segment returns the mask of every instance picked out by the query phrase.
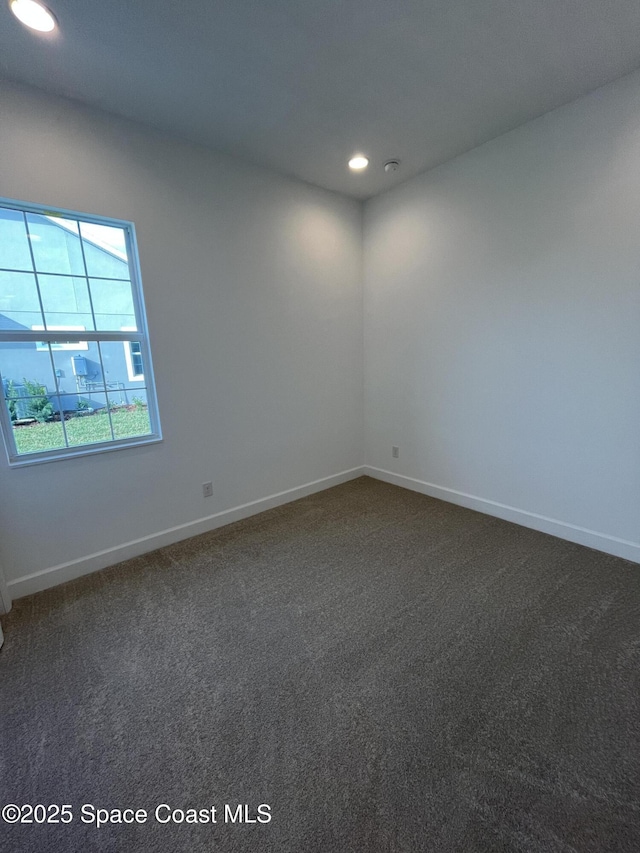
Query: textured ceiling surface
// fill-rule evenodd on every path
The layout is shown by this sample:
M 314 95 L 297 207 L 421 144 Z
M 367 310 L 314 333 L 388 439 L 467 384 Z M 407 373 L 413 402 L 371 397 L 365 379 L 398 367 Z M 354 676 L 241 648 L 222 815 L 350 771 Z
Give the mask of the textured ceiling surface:
M 357 198 L 367 198 L 633 70 L 640 66 L 640 2 L 634 0 L 284 0 L 47 0 L 61 27 L 53 36 L 36 35 L 15 21 L 6 3 L 0 4 L 0 75 L 107 110 Z M 372 164 L 365 173 L 351 174 L 345 164 L 354 151 L 366 152 Z M 386 175 L 382 163 L 393 157 L 402 161 L 399 171 Z

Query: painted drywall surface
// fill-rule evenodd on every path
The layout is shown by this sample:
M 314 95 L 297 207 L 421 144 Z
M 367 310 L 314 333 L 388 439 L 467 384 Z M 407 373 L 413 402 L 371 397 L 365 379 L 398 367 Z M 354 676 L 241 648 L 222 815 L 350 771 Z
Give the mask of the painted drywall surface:
M 156 133 L 141 127 L 14 84 L 0 84 L 0 196 L 135 221 L 164 441 L 157 445 L 9 470 L 3 451 L 0 461 L 0 556 L 8 581 L 358 466 L 362 463 L 362 363 L 361 204 Z M 213 480 L 213 498 L 202 498 L 201 483 Z
M 365 458 L 368 465 L 636 543 L 640 540 L 640 77 L 637 73 L 541 118 L 365 204 Z M 400 447 L 399 459 L 392 458 L 392 444 Z

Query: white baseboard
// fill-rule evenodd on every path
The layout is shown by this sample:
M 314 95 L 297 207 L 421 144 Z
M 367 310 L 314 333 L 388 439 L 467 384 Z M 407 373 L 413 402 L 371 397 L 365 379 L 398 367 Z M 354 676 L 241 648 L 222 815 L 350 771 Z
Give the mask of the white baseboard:
M 364 474 L 364 469 L 360 466 L 238 506 L 107 549 L 9 581 L 8 586 L 11 597 L 15 599 L 32 594 L 165 546 L 198 535 L 351 480 Z
M 290 489 L 190 522 L 18 578 L 7 583 L 8 592 L 11 598 L 16 599 L 32 594 L 151 551 L 212 530 L 364 475 L 509 521 L 635 562 L 640 564 L 640 543 L 629 541 L 444 487 L 370 466 L 361 466 Z M 0 602 L 0 613 L 9 609 L 11 602 L 6 594 Z
M 640 543 L 629 541 L 500 503 L 374 467 L 364 466 L 363 473 L 368 476 L 436 498 L 487 514 L 619 557 L 635 562 L 640 564 Z

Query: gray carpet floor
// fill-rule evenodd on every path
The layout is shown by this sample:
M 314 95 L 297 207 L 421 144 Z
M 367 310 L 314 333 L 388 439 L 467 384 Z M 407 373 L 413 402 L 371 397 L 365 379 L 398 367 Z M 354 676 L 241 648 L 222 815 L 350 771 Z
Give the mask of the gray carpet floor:
M 0 826 L 0 851 L 97 851 L 273 851 L 278 853 L 528 851 L 639 853 L 640 849 L 640 566 L 389 485 L 363 478 L 20 601 L 3 621 L 6 641 L 0 656 L 0 803 L 72 804 L 74 819 L 70 824 Z M 97 826 L 80 821 L 83 803 L 106 809 L 142 808 L 150 813 L 147 824 Z M 218 808 L 216 824 L 158 824 L 153 811 L 161 803 L 177 810 Z M 259 804 L 270 805 L 271 823 L 224 823 L 224 805 L 246 804 L 252 819 Z

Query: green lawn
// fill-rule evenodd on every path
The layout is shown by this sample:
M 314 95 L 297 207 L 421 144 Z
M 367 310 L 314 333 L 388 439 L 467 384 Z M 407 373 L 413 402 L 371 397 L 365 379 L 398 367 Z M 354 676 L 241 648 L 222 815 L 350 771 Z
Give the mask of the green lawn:
M 61 422 L 51 422 L 14 426 L 14 435 L 19 454 L 65 448 L 64 434 Z M 70 447 L 112 440 L 108 412 L 100 411 L 95 413 L 71 418 L 64 422 Z M 111 412 L 111 417 L 115 439 L 121 439 L 150 434 L 150 426 L 147 408 L 141 406 L 130 409 L 116 409 Z

